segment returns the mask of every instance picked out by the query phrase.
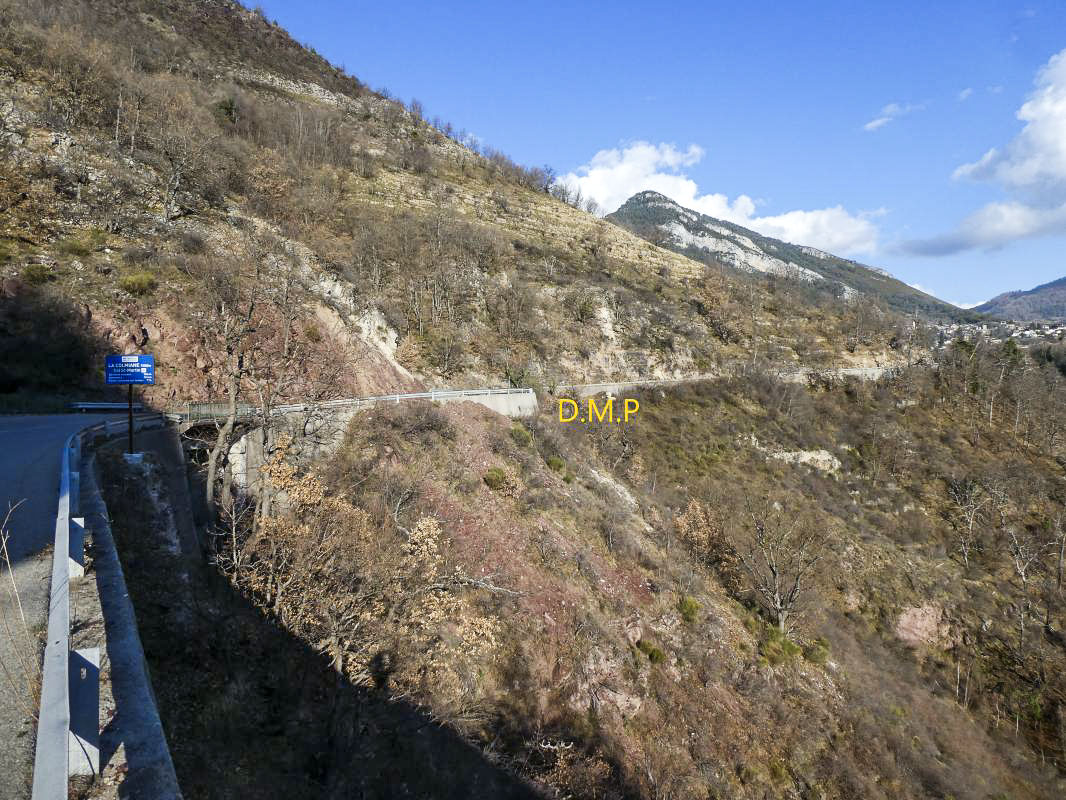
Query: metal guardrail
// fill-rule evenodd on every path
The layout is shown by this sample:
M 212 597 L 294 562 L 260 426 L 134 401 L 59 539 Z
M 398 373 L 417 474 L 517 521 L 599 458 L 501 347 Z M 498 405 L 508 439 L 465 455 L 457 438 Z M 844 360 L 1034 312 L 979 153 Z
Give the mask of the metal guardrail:
M 354 408 L 416 400 L 427 400 L 431 402 L 467 397 L 471 398 L 502 395 L 517 396 L 527 396 L 535 394 L 532 388 L 491 388 L 464 390 L 436 390 L 424 392 L 340 399 L 310 403 L 278 405 L 271 410 L 272 415 L 344 408 Z M 188 403 L 183 410 L 179 408 L 166 412 L 167 418 L 179 422 L 194 422 L 214 420 L 227 417 L 230 406 L 226 403 Z M 261 409 L 257 406 L 242 404 L 237 406 L 237 417 L 243 419 L 261 416 Z
M 84 412 L 91 411 L 127 411 L 128 407 L 128 402 L 72 402 L 68 406 L 71 410 Z M 138 413 L 143 412 L 143 405 L 140 403 L 133 403 L 133 410 Z
M 473 398 L 496 395 L 525 396 L 535 394 L 532 388 L 489 388 L 464 390 L 436 390 L 425 392 L 340 399 L 310 403 L 278 405 L 270 411 L 273 415 L 345 408 L 354 408 L 413 400 L 427 400 L 432 402 L 465 397 Z M 668 386 L 726 377 L 727 373 L 707 373 L 678 378 L 652 379 L 579 384 L 558 384 L 553 387 L 552 394 L 576 391 L 587 394 L 626 388 L 656 386 Z M 892 367 L 828 367 L 779 370 L 776 375 L 783 381 L 801 381 L 811 374 L 823 373 L 843 377 L 875 378 L 892 373 Z M 188 403 L 183 409 L 179 407 L 166 412 L 167 419 L 178 423 L 203 422 L 223 419 L 229 414 L 229 405 L 225 403 Z M 259 406 L 241 403 L 237 408 L 237 419 L 247 419 L 263 415 Z M 738 362 L 730 367 L 746 366 Z
M 58 506 L 56 520 L 46 642 L 42 673 L 41 696 L 33 777 L 32 800 L 65 800 L 68 796 L 68 780 L 71 774 L 85 774 L 85 768 L 99 769 L 98 754 L 94 765 L 91 749 L 94 745 L 73 730 L 71 724 L 70 685 L 77 679 L 71 668 L 79 669 L 70 649 L 70 578 L 82 575 L 84 521 L 75 515 L 79 512 L 80 468 L 82 449 L 87 443 L 91 446 L 95 437 L 101 434 L 106 437 L 126 433 L 128 424 L 126 420 L 96 423 L 74 433 L 66 440 L 61 456 Z M 134 430 L 165 424 L 164 418 L 157 413 L 134 419 Z

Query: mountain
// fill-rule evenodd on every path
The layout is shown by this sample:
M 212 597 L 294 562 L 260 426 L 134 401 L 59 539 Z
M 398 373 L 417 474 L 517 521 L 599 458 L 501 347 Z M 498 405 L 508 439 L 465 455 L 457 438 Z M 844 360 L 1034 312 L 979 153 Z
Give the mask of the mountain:
M 215 400 L 227 390 L 224 321 L 216 313 L 217 282 L 292 298 L 278 283 L 298 279 L 298 320 L 288 322 L 276 303 L 250 302 L 258 314 L 274 313 L 266 330 L 296 324 L 301 335 L 293 344 L 314 367 L 276 382 L 290 394 L 363 395 L 409 387 L 532 384 L 673 376 L 705 372 L 756 355 L 785 364 L 873 363 L 883 358 L 900 322 L 891 313 L 857 327 L 846 304 L 832 304 L 814 323 L 801 300 L 761 304 L 762 321 L 753 329 L 737 276 L 712 272 L 686 255 L 661 247 L 551 196 L 549 172 L 524 168 L 492 148 L 473 149 L 449 122 L 425 119 L 419 104 L 404 105 L 325 61 L 260 13 L 226 0 L 63 2 L 4 5 L 0 66 L 8 75 L 0 151 L 0 269 L 11 306 L 30 307 L 29 295 L 46 294 L 83 309 L 56 309 L 60 319 L 85 319 L 84 331 L 98 348 L 132 343 L 171 365 L 148 395 L 174 401 Z M 28 348 L 14 348 L 18 363 L 0 365 L 0 404 L 13 392 L 23 397 L 42 373 Z M 260 271 L 255 282 L 240 274 L 265 253 L 291 273 Z M 330 357 L 352 365 L 331 382 L 315 371 Z M 79 390 L 100 384 L 88 358 Z M 11 314 L 0 307 L 0 327 L 23 330 Z M 61 380 L 39 380 L 40 386 L 72 385 L 67 369 Z M 88 38 L 91 53 L 73 38 L 73 29 Z
M 1004 293 L 978 306 L 974 310 L 980 312 L 1021 322 L 1034 321 L 1059 321 L 1066 320 L 1066 276 L 1026 291 L 1017 291 Z
M 889 308 L 904 314 L 917 313 L 926 319 L 972 320 L 976 315 L 951 305 L 899 281 L 884 271 L 810 247 L 787 243 L 683 207 L 664 195 L 653 191 L 644 191 L 634 195 L 606 219 L 652 242 L 713 266 L 724 266 L 744 272 L 758 272 L 804 282 L 846 299 L 859 294 L 879 299 Z

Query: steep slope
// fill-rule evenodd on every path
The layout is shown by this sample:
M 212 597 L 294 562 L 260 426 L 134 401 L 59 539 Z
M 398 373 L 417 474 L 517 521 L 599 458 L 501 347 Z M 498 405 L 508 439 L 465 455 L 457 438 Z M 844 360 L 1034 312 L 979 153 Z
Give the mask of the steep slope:
M 685 208 L 657 192 L 645 191 L 635 195 L 607 218 L 616 224 L 662 246 L 712 265 L 723 266 L 746 272 L 759 272 L 803 282 L 843 298 L 853 297 L 857 293 L 880 300 L 888 307 L 904 314 L 919 313 L 923 318 L 962 320 L 976 316 L 909 286 L 883 271 L 809 247 L 789 243 L 763 236 L 751 230 Z
M 47 4 L 8 2 L 0 15 L 3 133 L 0 137 L 0 269 L 5 280 L 0 319 L 38 293 L 59 306 L 55 316 L 89 340 L 79 363 L 83 387 L 99 382 L 94 360 L 102 350 L 130 347 L 155 353 L 166 366 L 148 397 L 167 402 L 219 398 L 236 370 L 242 394 L 274 399 L 370 393 L 420 385 L 507 385 L 706 373 L 756 357 L 788 363 L 874 363 L 897 334 L 898 319 L 832 304 L 811 305 L 802 298 L 749 293 L 736 280 L 550 197 L 545 171 L 524 169 L 497 151 L 472 152 L 452 127 L 367 88 L 295 42 L 263 16 L 231 2 L 113 2 L 87 4 L 68 0 Z M 225 343 L 225 330 L 244 330 L 228 319 L 242 310 L 261 316 L 254 335 Z M 5 377 L 2 385 L 22 396 L 30 384 Z M 12 365 L 4 373 L 33 376 L 36 367 Z M 254 369 L 238 368 L 255 351 L 261 363 Z
M 1017 291 L 1004 293 L 978 306 L 974 310 L 994 316 L 1023 322 L 1034 321 L 1055 321 L 1066 320 L 1066 276 L 1026 291 Z

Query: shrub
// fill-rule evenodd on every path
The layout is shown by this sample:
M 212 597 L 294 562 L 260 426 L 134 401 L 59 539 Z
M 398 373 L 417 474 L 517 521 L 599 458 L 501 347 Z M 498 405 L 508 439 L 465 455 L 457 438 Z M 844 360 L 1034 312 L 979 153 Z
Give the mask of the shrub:
M 91 248 L 82 238 L 71 236 L 60 240 L 57 244 L 55 249 L 62 254 L 72 256 L 83 257 L 87 255 L 91 252 Z
M 199 233 L 195 231 L 184 231 L 181 235 L 179 241 L 180 247 L 186 253 L 192 255 L 202 254 L 206 248 L 206 243 L 204 237 Z
M 766 637 L 760 645 L 760 653 L 765 662 L 772 666 L 777 666 L 791 661 L 802 652 L 800 647 L 790 640 L 775 627 L 767 627 Z
M 91 229 L 79 234 L 65 237 L 56 244 L 56 249 L 61 253 L 68 256 L 83 257 L 87 256 L 95 249 L 102 246 L 107 241 L 107 232 L 101 229 Z
M 121 288 L 131 294 L 140 296 L 149 294 L 156 289 L 157 283 L 153 274 L 147 271 L 139 271 L 127 275 L 121 278 L 119 283 Z
M 771 779 L 774 783 L 779 784 L 786 782 L 789 778 L 789 773 L 785 763 L 778 759 L 774 759 L 770 762 L 768 771 Z
M 28 284 L 33 285 L 40 285 L 45 283 L 53 278 L 52 272 L 46 265 L 38 263 L 31 263 L 23 267 L 20 274 L 22 279 Z
M 646 655 L 652 664 L 661 664 L 666 660 L 666 656 L 663 650 L 647 641 L 642 638 L 637 644 L 638 649 Z
M 122 255 L 124 262 L 129 265 L 142 264 L 152 259 L 155 255 L 155 249 L 147 245 L 135 245 L 129 246 L 123 250 Z
M 561 472 L 565 467 L 565 461 L 560 457 L 556 455 L 547 456 L 546 462 L 550 469 L 556 472 Z
M 700 603 L 693 598 L 687 596 L 683 596 L 679 599 L 678 606 L 678 610 L 685 622 L 690 624 L 696 622 L 698 618 L 698 614 L 701 609 Z
M 515 444 L 521 447 L 529 447 L 532 442 L 532 436 L 528 430 L 521 425 L 516 425 L 510 429 L 510 435 Z
M 804 657 L 811 662 L 820 665 L 824 665 L 828 659 L 830 650 L 828 641 L 824 637 L 820 637 L 815 640 L 804 647 L 803 650 Z
M 494 490 L 499 490 L 505 487 L 508 483 L 507 475 L 502 468 L 494 467 L 488 470 L 483 476 L 484 483 L 490 488 Z
M 572 483 L 575 479 L 574 473 L 568 471 L 564 476 L 563 480 L 568 484 Z

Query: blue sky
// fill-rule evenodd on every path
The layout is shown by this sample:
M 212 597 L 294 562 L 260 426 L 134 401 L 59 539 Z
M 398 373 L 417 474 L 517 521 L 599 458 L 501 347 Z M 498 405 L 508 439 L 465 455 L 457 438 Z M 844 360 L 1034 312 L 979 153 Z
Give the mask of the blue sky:
M 969 304 L 1066 276 L 1066 2 L 819 2 L 671 3 L 367 3 L 272 0 L 261 5 L 266 15 L 374 88 L 386 88 L 401 100 L 420 99 L 430 117 L 438 115 L 526 164 L 548 164 L 608 207 L 643 188 L 655 188 L 690 206 L 782 238 L 816 246 L 875 265 L 952 302 Z

